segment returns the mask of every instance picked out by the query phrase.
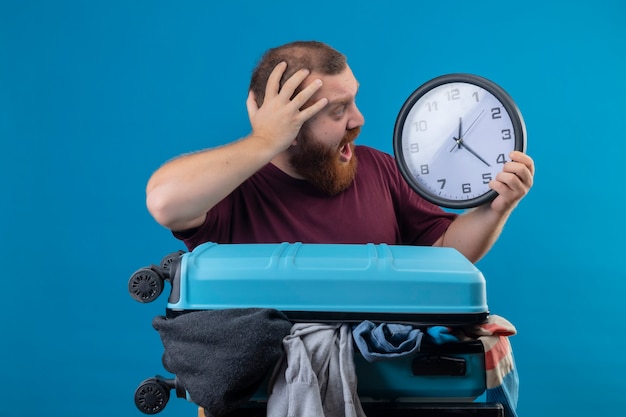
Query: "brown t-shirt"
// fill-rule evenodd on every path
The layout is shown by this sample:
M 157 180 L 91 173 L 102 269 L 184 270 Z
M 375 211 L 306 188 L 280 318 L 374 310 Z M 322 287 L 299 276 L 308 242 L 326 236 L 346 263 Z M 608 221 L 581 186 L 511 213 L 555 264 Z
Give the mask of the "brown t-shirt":
M 323 243 L 348 243 L 353 244 L 378 243 L 431 246 L 443 233 L 456 215 L 445 211 L 421 198 L 409 187 L 402 177 L 392 156 L 367 146 L 357 146 L 355 151 L 358 159 L 357 175 L 351 186 L 337 196 L 328 197 L 306 181 L 292 178 L 271 163 L 257 172 L 207 213 L 206 221 L 198 228 L 173 234 L 183 240 L 189 251 L 204 242 L 227 243 L 279 243 L 284 242 Z

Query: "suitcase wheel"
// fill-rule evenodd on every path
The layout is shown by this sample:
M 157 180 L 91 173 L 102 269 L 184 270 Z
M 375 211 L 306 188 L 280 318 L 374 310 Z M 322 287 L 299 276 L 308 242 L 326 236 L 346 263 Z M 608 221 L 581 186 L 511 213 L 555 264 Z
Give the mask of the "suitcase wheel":
M 128 286 L 130 295 L 137 301 L 143 303 L 148 303 L 154 301 L 162 293 L 164 286 L 164 279 L 161 273 L 156 266 L 152 266 L 139 269 L 129 278 Z
M 176 252 L 175 252 L 165 256 L 161 261 L 160 266 L 164 273 L 167 274 L 170 279 L 171 279 L 170 272 L 170 267 L 173 262 L 179 259 L 185 252 L 181 250 Z
M 170 388 L 167 382 L 162 377 L 155 377 L 144 380 L 135 391 L 134 399 L 136 407 L 144 414 L 155 414 L 161 412 L 169 401 L 170 393 Z

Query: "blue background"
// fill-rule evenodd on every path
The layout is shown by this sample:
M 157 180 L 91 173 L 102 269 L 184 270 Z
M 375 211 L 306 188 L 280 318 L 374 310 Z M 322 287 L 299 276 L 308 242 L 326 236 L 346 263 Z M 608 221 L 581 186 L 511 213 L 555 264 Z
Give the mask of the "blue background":
M 3 313 L 0 328 L 0 416 L 140 416 L 131 399 L 140 380 L 161 372 L 161 343 L 151 324 L 152 317 L 163 312 L 164 299 L 144 306 L 133 301 L 127 293 L 127 279 L 138 267 L 158 262 L 162 256 L 183 246 L 152 220 L 145 208 L 144 186 L 151 172 L 174 155 L 223 144 L 249 132 L 245 102 L 250 71 L 265 48 L 298 39 L 321 39 L 345 53 L 361 85 L 358 103 L 367 121 L 359 142 L 390 152 L 394 120 L 407 95 L 428 79 L 449 72 L 472 72 L 496 81 L 514 97 L 526 120 L 530 153 L 536 161 L 536 185 L 514 213 L 496 247 L 478 265 L 487 279 L 490 310 L 511 320 L 520 333 L 512 338 L 521 380 L 519 416 L 616 415 L 623 409 L 625 288 L 624 258 L 623 171 L 626 142 L 625 127 L 626 69 L 626 5 L 621 1 L 413 1 L 399 2 L 321 1 L 309 2 L 108 0 L 104 1 L 4 1 L 0 2 L 0 192 Z M 161 416 L 195 416 L 195 406 L 174 397 Z

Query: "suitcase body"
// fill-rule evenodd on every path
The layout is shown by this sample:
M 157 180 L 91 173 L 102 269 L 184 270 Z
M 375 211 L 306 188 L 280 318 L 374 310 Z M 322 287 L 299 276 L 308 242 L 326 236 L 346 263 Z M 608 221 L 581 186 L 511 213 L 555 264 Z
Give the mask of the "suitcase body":
M 292 321 L 322 322 L 327 321 L 357 323 L 364 320 L 380 323 L 409 323 L 424 330 L 431 326 L 463 326 L 483 323 L 488 317 L 485 280 L 481 272 L 455 249 L 443 248 L 367 244 L 363 245 L 335 244 L 237 244 L 227 245 L 206 243 L 187 253 L 177 253 L 164 258 L 160 267 L 151 266 L 136 272 L 129 282 L 129 291 L 139 302 L 153 301 L 163 289 L 163 284 L 149 285 L 144 281 L 154 281 L 157 274 L 172 284 L 166 308 L 167 318 L 194 311 L 256 307 L 265 307 L 280 310 Z M 368 362 L 354 350 L 359 396 L 365 403 L 394 402 L 471 402 L 485 391 L 485 369 L 484 354 L 481 342 L 468 342 L 440 345 L 430 344 L 425 341 L 418 352 L 388 361 Z M 263 387 L 251 400 L 263 402 L 267 397 Z M 178 397 L 184 397 L 183 390 L 176 387 Z M 174 382 L 170 381 L 169 388 L 174 388 Z

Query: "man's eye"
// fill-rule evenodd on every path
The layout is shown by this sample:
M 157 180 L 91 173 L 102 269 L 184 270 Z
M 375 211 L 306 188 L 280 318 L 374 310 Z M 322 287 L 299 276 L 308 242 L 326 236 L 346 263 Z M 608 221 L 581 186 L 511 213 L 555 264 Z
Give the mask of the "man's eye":
M 338 107 L 334 112 L 335 115 L 340 116 L 344 114 L 346 110 L 346 106 L 340 106 L 342 107 Z

